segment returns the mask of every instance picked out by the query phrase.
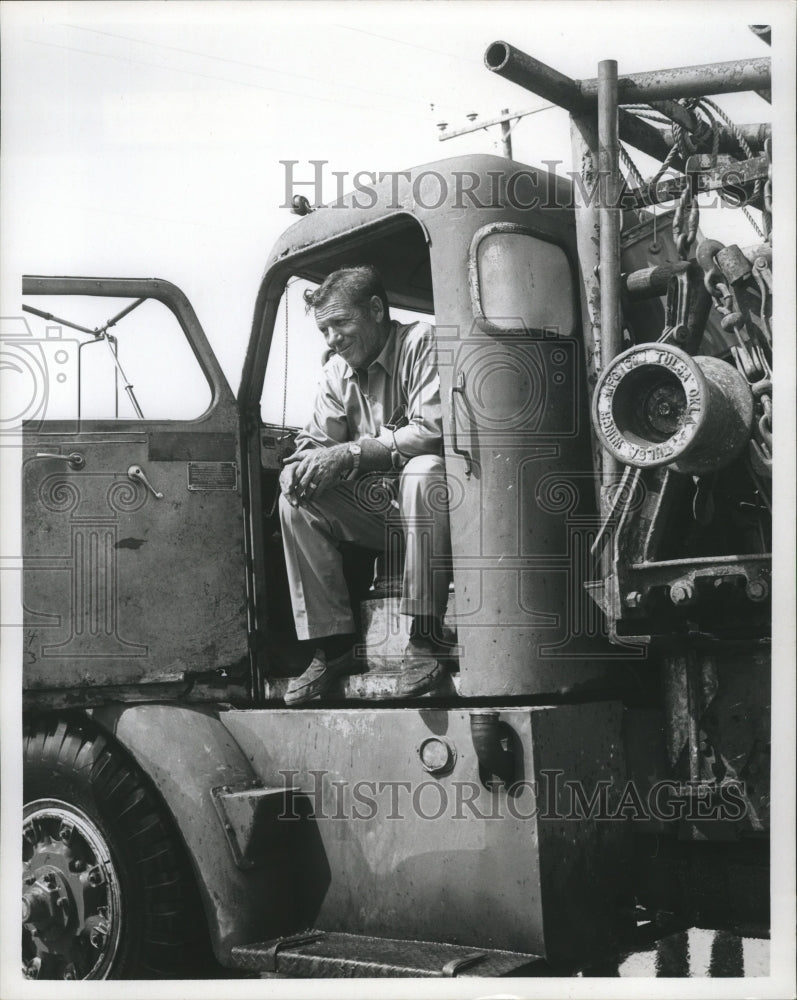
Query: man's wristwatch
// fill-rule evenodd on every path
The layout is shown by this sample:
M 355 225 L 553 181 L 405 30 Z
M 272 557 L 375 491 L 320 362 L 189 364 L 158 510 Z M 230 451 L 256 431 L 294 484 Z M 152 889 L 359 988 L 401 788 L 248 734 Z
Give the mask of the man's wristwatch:
M 349 453 L 352 457 L 353 463 L 351 469 L 342 477 L 345 481 L 351 479 L 357 474 L 359 467 L 362 453 L 362 449 L 360 445 L 354 442 L 348 443 L 348 449 Z

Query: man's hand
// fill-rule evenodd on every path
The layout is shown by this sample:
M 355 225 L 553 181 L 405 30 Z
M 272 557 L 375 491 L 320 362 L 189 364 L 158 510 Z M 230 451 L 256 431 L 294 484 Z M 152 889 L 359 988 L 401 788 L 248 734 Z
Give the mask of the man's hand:
M 279 476 L 279 486 L 281 491 L 293 506 L 298 506 L 298 502 L 294 493 L 295 476 L 297 465 L 295 461 L 288 459 Z
M 297 506 L 303 502 L 321 496 L 330 488 L 338 484 L 343 474 L 351 467 L 352 460 L 347 445 L 343 444 L 325 448 L 314 449 L 294 455 L 280 475 L 280 488 L 292 505 Z

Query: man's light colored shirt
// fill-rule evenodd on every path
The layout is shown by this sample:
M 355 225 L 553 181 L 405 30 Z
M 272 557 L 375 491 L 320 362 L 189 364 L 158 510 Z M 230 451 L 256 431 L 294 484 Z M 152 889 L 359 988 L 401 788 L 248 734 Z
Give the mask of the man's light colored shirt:
M 401 467 L 411 457 L 424 454 L 442 454 L 442 427 L 439 376 L 433 328 L 424 322 L 402 325 L 394 321 L 391 325 L 391 332 L 380 354 L 367 369 L 353 370 L 341 356 L 335 354 L 324 366 L 311 420 L 297 436 L 297 450 L 325 447 L 373 436 L 390 449 L 394 468 Z

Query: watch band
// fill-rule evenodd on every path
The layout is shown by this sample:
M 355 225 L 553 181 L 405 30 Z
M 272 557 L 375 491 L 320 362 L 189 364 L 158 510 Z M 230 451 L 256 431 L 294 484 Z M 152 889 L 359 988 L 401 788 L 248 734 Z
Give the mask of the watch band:
M 348 451 L 352 456 L 353 462 L 352 467 L 343 477 L 344 480 L 352 479 L 358 472 L 361 458 L 362 450 L 359 444 L 352 442 L 348 444 Z

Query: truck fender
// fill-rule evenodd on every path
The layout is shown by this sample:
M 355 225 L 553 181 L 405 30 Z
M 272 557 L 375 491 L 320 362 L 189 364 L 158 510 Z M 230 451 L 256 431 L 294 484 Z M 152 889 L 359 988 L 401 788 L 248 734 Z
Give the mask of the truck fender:
M 260 784 L 243 752 L 212 708 L 163 703 L 128 705 L 116 703 L 88 710 L 95 723 L 115 739 L 132 757 L 154 785 L 173 820 L 189 855 L 203 903 L 214 954 L 220 963 L 228 964 L 231 947 L 283 934 L 291 919 L 284 901 L 289 888 L 282 885 L 280 858 L 259 857 L 257 864 L 242 865 L 236 855 L 234 839 L 225 828 L 224 815 L 218 804 L 219 790 L 256 789 Z

